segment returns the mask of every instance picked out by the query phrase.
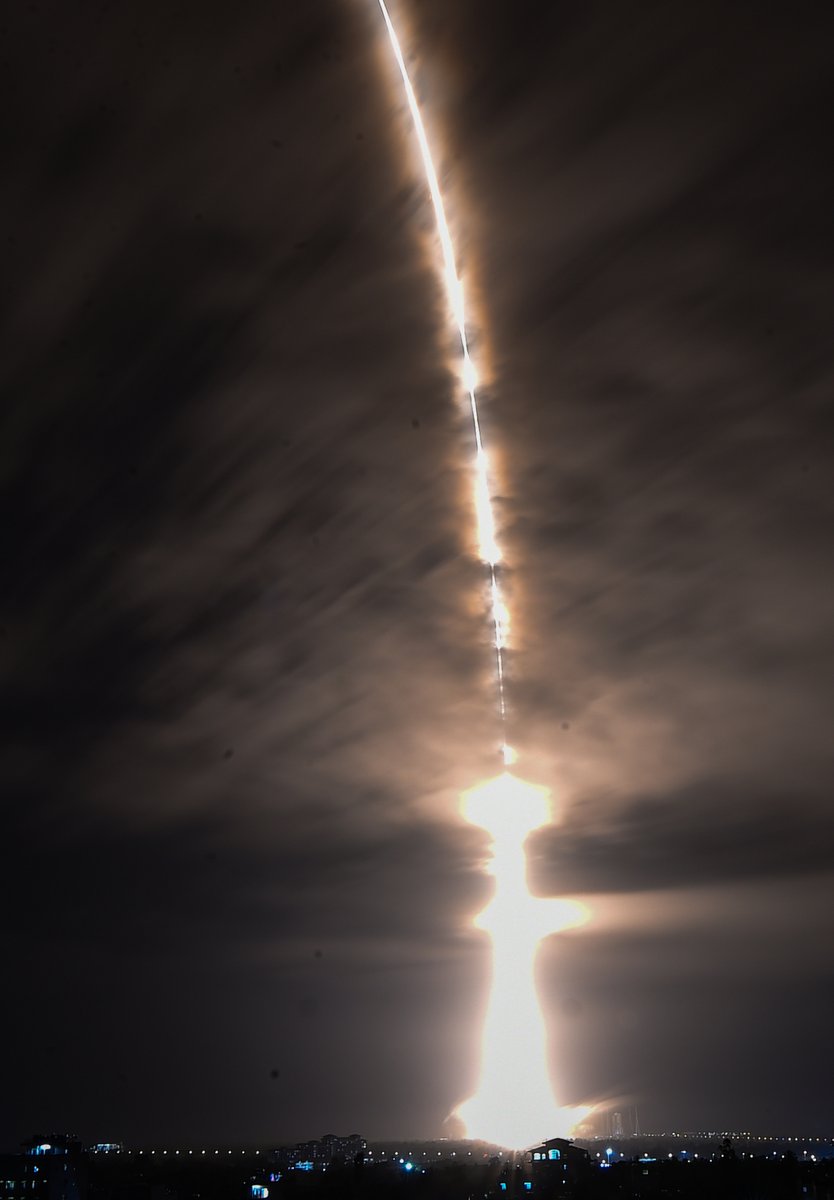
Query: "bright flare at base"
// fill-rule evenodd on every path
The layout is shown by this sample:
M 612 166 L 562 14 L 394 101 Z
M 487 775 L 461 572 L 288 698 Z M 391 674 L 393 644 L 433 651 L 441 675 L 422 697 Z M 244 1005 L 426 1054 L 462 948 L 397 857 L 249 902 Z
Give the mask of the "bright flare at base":
M 525 842 L 530 832 L 550 822 L 547 790 L 525 783 L 507 772 L 463 794 L 462 813 L 469 821 L 487 830 L 494 839 L 490 872 L 496 880 L 493 898 L 476 920 L 476 925 L 491 934 L 493 949 L 493 982 L 484 1030 L 481 1072 L 477 1093 L 455 1111 L 478 1137 L 511 1148 L 520 1148 L 548 1137 L 564 1136 L 590 1112 L 588 1108 L 558 1108 L 554 1101 L 547 1068 L 545 1027 L 535 988 L 535 962 L 540 939 L 552 933 L 586 923 L 589 915 L 586 907 L 576 901 L 533 897 L 527 887 Z
M 547 793 L 506 773 L 465 793 L 461 810 L 468 820 L 484 828 L 492 837 L 491 873 L 495 876 L 495 895 L 475 923 L 491 935 L 493 948 L 493 980 L 483 1038 L 483 1051 L 478 1091 L 456 1111 L 472 1135 L 516 1150 L 548 1137 L 568 1134 L 591 1110 L 584 1108 L 557 1108 L 548 1077 L 546 1031 L 535 988 L 535 965 L 539 942 L 547 935 L 583 923 L 589 916 L 583 905 L 567 900 L 534 898 L 527 887 L 524 843 L 531 832 L 550 821 Z M 479 556 L 487 571 L 504 766 L 515 763 L 516 754 L 506 742 L 505 656 L 510 618 L 501 596 L 498 568 L 502 558 L 497 541 L 488 460 L 484 446 L 476 393 L 477 375 L 469 350 L 463 292 L 439 183 L 418 103 L 385 1 L 378 0 L 401 77 L 433 206 L 442 259 L 442 275 L 460 344 L 459 376 L 468 399 L 474 438 L 474 500 Z

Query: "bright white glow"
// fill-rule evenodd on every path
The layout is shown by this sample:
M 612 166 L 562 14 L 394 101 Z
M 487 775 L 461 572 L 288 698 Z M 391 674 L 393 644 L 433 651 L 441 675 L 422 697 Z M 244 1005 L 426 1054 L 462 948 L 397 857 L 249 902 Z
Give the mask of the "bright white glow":
M 501 553 L 497 543 L 491 497 L 488 460 L 485 452 L 481 446 L 477 451 L 475 463 L 475 486 L 474 493 L 478 535 L 478 546 L 480 559 L 491 568 L 497 566 L 501 559 Z M 494 575 L 492 578 L 493 592 L 497 587 Z
M 555 1102 L 548 1075 L 546 1033 L 535 986 L 534 969 L 538 944 L 547 934 L 583 924 L 590 914 L 583 904 L 569 900 L 532 897 L 527 886 L 525 844 L 528 834 L 550 821 L 548 792 L 505 773 L 463 794 L 461 810 L 466 819 L 486 829 L 494 838 L 489 872 L 496 878 L 494 896 L 476 920 L 476 925 L 490 933 L 493 946 L 493 972 L 492 989 L 484 1028 L 481 1073 L 477 1093 L 458 1108 L 456 1115 L 463 1119 L 470 1134 L 515 1150 L 549 1137 L 565 1135 L 590 1112 L 587 1108 L 560 1108 Z
M 467 355 L 464 359 L 462 371 L 462 379 L 463 385 L 467 392 L 475 391 L 477 384 L 477 373 L 470 357 Z

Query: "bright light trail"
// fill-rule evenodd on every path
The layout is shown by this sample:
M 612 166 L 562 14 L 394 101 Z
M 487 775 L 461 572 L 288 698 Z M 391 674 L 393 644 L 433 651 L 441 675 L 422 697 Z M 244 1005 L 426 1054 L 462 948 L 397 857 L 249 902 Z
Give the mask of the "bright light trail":
M 548 1075 L 546 1031 L 535 987 L 535 963 L 540 940 L 549 934 L 584 923 L 589 915 L 584 906 L 570 900 L 534 898 L 527 888 L 525 842 L 531 832 L 549 822 L 548 792 L 505 773 L 467 792 L 462 799 L 462 815 L 492 835 L 491 872 L 495 879 L 494 897 L 476 920 L 476 925 L 490 934 L 493 947 L 493 980 L 484 1029 L 481 1069 L 477 1093 L 455 1111 L 471 1135 L 517 1150 L 547 1137 L 566 1135 L 590 1110 L 586 1108 L 557 1108 Z M 463 292 L 443 200 L 423 121 L 401 48 L 384 0 L 378 0 L 403 84 L 433 206 L 442 255 L 442 275 L 461 346 L 460 376 L 468 398 L 474 436 L 474 501 L 480 559 L 487 568 L 503 758 L 507 767 L 515 761 L 515 754 L 506 741 L 505 657 L 509 620 L 501 595 L 498 571 L 501 560 L 492 505 L 489 464 L 484 447 L 476 393 L 477 376 L 468 346 Z
M 475 442 L 475 474 L 474 497 L 480 558 L 489 571 L 491 616 L 494 636 L 498 705 L 503 737 L 506 715 L 504 651 L 506 624 L 497 571 L 501 556 L 497 541 L 489 477 L 489 464 L 483 441 L 476 393 L 477 375 L 469 350 L 466 327 L 463 287 L 457 271 L 455 254 L 442 196 L 423 121 L 398 38 L 384 0 L 378 0 L 400 73 L 421 156 L 434 211 L 443 260 L 443 278 L 450 306 L 460 339 L 462 361 L 461 376 L 464 388 L 468 396 Z M 508 749 L 504 743 L 502 752 L 507 762 Z

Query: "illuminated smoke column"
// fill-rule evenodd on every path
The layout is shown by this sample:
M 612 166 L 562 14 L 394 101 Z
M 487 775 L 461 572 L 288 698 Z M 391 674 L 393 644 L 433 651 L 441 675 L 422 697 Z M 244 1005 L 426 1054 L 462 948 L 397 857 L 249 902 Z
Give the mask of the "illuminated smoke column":
M 462 810 L 467 819 L 488 831 L 493 840 L 490 870 L 496 881 L 493 899 L 476 919 L 476 925 L 490 933 L 493 947 L 493 980 L 483 1035 L 482 1063 L 477 1093 L 456 1110 L 471 1135 L 516 1149 L 551 1136 L 564 1136 L 589 1113 L 589 1108 L 556 1108 L 547 1068 L 546 1031 L 535 988 L 534 969 L 539 941 L 552 932 L 583 924 L 589 916 L 585 906 L 572 900 L 533 897 L 527 887 L 525 841 L 530 833 L 550 821 L 548 792 L 505 773 L 463 794 Z
M 495 879 L 494 897 L 475 922 L 490 933 L 493 947 L 493 979 L 484 1031 L 480 1078 L 477 1093 L 456 1110 L 471 1135 L 517 1149 L 544 1137 L 566 1134 L 589 1110 L 556 1107 L 547 1071 L 546 1032 L 535 988 L 534 967 L 540 938 L 588 919 L 586 909 L 571 901 L 534 898 L 527 887 L 524 843 L 529 833 L 550 821 L 547 792 L 505 773 L 467 792 L 462 799 L 462 815 L 492 835 L 491 873 Z M 495 653 L 497 699 L 502 735 L 501 749 L 505 765 L 511 765 L 515 756 L 506 742 L 505 656 L 507 619 L 497 571 L 501 557 L 496 536 L 488 462 L 483 442 L 476 391 L 477 377 L 468 346 L 463 292 L 439 183 L 416 96 L 385 0 L 378 0 L 401 78 L 419 148 L 434 212 L 442 257 L 442 276 L 460 343 L 460 374 L 471 416 L 474 445 L 474 501 L 480 558 L 488 573 L 490 615 Z
M 467 394 L 472 422 L 475 451 L 474 473 L 475 477 L 474 499 L 477 524 L 479 555 L 489 572 L 491 619 L 493 626 L 499 710 L 503 729 L 506 714 L 504 680 L 504 658 L 506 615 L 500 592 L 497 569 L 501 557 L 497 544 L 491 498 L 488 461 L 483 442 L 476 393 L 477 377 L 469 350 L 466 328 L 463 287 L 458 275 L 453 245 L 437 176 L 418 104 L 408 73 L 400 45 L 384 0 L 378 0 L 400 72 L 421 155 L 435 216 L 442 254 L 444 284 L 461 344 L 461 379 Z M 505 762 L 513 756 L 505 744 L 503 748 Z

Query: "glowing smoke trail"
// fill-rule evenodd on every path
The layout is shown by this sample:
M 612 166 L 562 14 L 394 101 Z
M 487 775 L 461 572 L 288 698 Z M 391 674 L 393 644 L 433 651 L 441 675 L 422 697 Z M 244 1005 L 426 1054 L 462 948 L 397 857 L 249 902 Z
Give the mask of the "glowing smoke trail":
M 489 478 L 489 465 L 483 442 L 476 392 L 477 377 L 468 346 L 462 283 L 458 276 L 454 250 L 438 180 L 420 111 L 397 36 L 384 0 L 378 0 L 401 76 L 420 151 L 433 206 L 443 259 L 443 277 L 450 305 L 460 338 L 462 359 L 462 381 L 468 395 L 475 442 L 475 504 L 480 558 L 489 570 L 491 617 L 493 626 L 499 711 L 503 735 L 506 716 L 504 659 L 506 618 L 501 596 L 497 570 L 501 555 L 497 544 Z M 501 749 L 506 763 L 512 759 L 512 753 L 505 742 Z
M 586 921 L 588 914 L 582 905 L 570 901 L 535 899 L 527 888 L 524 844 L 528 834 L 549 821 L 547 793 L 506 773 L 476 788 L 463 796 L 462 813 L 493 836 L 491 870 L 495 878 L 495 895 L 475 923 L 490 933 L 493 947 L 493 981 L 484 1031 L 479 1091 L 456 1111 L 471 1134 L 516 1149 L 553 1134 L 565 1134 L 590 1111 L 586 1108 L 557 1109 L 548 1077 L 544 1022 L 535 989 L 534 968 L 538 944 L 545 935 Z M 504 763 L 510 764 L 515 756 L 506 742 L 505 650 L 506 646 L 506 615 L 499 586 L 498 567 L 501 557 L 497 542 L 490 487 L 488 461 L 483 442 L 476 394 L 477 378 L 468 345 L 463 294 L 443 201 L 420 110 L 385 0 L 378 0 L 402 81 L 419 147 L 434 212 L 443 259 L 443 278 L 461 345 L 461 376 L 469 401 L 475 443 L 474 496 L 480 558 L 487 569 L 496 665 L 496 678 Z

